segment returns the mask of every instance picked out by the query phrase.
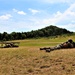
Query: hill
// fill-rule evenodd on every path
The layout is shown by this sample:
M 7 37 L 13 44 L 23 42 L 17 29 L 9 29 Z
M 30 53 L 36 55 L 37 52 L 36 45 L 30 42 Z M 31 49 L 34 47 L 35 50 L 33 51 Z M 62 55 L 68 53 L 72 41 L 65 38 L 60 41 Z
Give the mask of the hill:
M 60 35 L 73 33 L 71 32 L 66 29 L 60 28 L 56 26 L 51 25 L 49 26 L 48 26 L 44 28 L 37 30 L 29 32 L 27 32 L 27 38 L 33 38 L 40 37 L 44 37 L 55 36 Z
M 54 26 L 50 25 L 50 26 L 40 29 L 33 31 L 33 30 L 29 32 L 21 32 L 23 33 L 19 32 L 13 32 L 9 34 L 7 32 L 1 33 L 0 34 L 0 40 L 2 41 L 15 40 L 20 40 L 30 38 L 34 38 L 45 37 L 56 36 L 65 34 L 69 34 L 73 33 L 65 29 Z

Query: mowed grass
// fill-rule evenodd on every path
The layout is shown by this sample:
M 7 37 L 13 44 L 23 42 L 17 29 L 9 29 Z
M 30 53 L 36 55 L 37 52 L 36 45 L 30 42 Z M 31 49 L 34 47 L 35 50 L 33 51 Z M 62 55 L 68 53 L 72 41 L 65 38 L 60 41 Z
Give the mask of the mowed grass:
M 61 43 L 62 42 L 66 41 L 69 38 L 73 38 L 71 39 L 75 40 L 74 37 L 75 36 L 72 36 L 68 37 L 61 37 L 50 39 L 52 38 L 47 38 L 33 39 L 19 40 L 15 40 L 20 42 L 20 47 L 16 48 L 1 48 L 0 51 L 0 75 L 75 75 L 75 48 L 71 49 L 62 49 L 53 51 L 49 53 L 47 53 L 44 51 L 40 51 L 39 48 L 42 47 L 54 46 Z

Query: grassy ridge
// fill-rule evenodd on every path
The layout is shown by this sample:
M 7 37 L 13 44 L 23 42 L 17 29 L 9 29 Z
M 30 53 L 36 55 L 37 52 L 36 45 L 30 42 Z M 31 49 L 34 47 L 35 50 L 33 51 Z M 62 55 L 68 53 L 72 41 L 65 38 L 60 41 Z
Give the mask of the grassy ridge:
M 53 51 L 49 53 L 47 53 L 44 51 L 40 51 L 39 49 L 40 47 L 49 46 L 53 46 L 65 41 L 69 38 L 72 38 L 75 42 L 75 36 L 72 36 L 68 37 L 64 37 L 52 38 L 54 39 L 49 38 L 33 39 L 19 40 L 20 44 L 20 47 L 18 48 L 6 48 L 0 49 L 0 75 L 56 75 L 54 74 L 59 75 L 74 75 L 75 73 L 75 49 L 62 49 L 59 51 L 60 50 Z

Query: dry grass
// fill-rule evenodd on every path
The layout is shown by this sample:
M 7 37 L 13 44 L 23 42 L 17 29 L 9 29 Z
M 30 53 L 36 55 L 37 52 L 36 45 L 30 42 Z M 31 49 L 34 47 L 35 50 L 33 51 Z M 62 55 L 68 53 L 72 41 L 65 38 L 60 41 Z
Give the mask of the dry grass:
M 49 53 L 47 53 L 44 51 L 40 51 L 39 48 L 41 47 L 48 46 L 52 46 L 60 43 L 61 42 L 62 42 L 68 38 L 68 37 L 66 38 L 62 38 L 60 39 L 62 40 L 58 40 L 61 38 L 49 39 L 48 38 L 38 39 L 31 39 L 23 40 L 19 40 L 20 43 L 21 41 L 20 46 L 19 48 L 1 48 L 0 51 L 0 75 L 75 75 L 75 49 L 64 49 L 53 51 Z
M 44 52 L 46 51 L 41 51 L 40 52 L 39 47 L 25 47 L 23 46 L 22 48 L 22 46 L 18 48 L 10 48 L 4 49 L 0 49 L 0 75 L 56 75 L 54 74 L 59 75 L 74 75 L 75 73 L 75 49 L 60 50 L 59 52 L 59 50 L 53 51 L 49 53 Z

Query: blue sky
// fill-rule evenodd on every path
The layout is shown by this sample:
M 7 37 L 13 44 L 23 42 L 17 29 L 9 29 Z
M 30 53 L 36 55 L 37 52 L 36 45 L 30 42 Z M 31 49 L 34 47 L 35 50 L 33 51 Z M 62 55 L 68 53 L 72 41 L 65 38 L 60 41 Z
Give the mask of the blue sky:
M 75 0 L 0 0 L 0 31 L 1 33 L 6 32 L 10 33 L 15 31 L 16 32 L 26 32 L 28 31 L 40 29 L 50 25 L 54 25 L 62 28 L 65 28 L 71 31 L 75 31 Z

